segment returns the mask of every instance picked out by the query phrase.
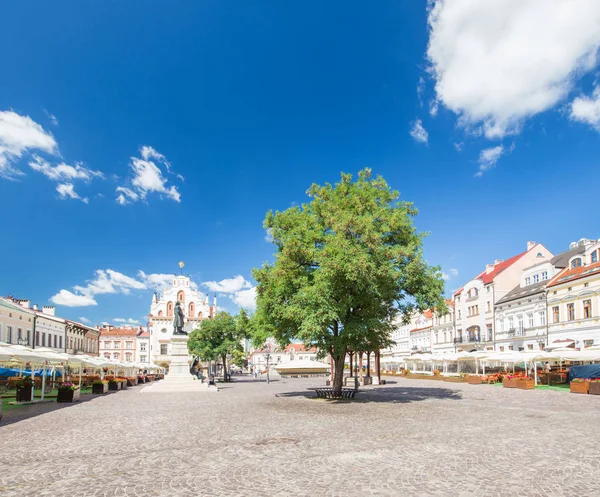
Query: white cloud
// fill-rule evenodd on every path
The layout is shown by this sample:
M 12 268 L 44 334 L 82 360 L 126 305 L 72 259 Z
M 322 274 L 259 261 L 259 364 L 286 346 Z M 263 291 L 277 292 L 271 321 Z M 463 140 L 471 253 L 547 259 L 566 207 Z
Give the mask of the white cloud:
M 449 271 L 449 272 L 452 277 L 456 277 L 460 274 L 459 273 L 458 269 L 454 268 L 450 268 Z
M 88 318 L 84 317 L 81 317 L 79 318 L 80 322 L 81 322 L 85 324 L 90 324 L 91 322 Z
M 147 288 L 153 289 L 155 287 L 159 289 L 171 286 L 171 284 L 174 278 L 174 274 L 158 273 L 146 274 L 145 272 L 140 270 L 138 273 L 138 275 L 142 281 L 143 281 Z
M 447 281 L 450 280 L 450 275 L 448 273 L 442 272 L 441 275 L 443 280 Z
M 116 200 L 119 204 L 124 205 L 133 201 L 134 202 L 139 200 L 139 195 L 131 189 L 123 187 L 116 187 L 116 192 L 120 194 L 116 198 Z
M 56 190 L 59 194 L 59 199 L 66 199 L 68 198 L 73 199 L 77 199 L 87 204 L 89 202 L 88 198 L 83 198 L 75 192 L 73 183 L 65 183 L 57 185 Z
M 442 278 L 446 281 L 448 281 L 453 278 L 457 277 L 459 273 L 458 269 L 454 268 L 450 268 L 447 272 L 442 272 Z
M 250 310 L 254 310 L 256 307 L 256 287 L 252 287 L 247 289 L 238 291 L 235 293 L 232 300 L 239 306 L 246 309 Z
M 139 320 L 137 320 L 130 318 L 115 318 L 113 321 L 117 323 L 135 324 L 139 324 Z
M 266 231 L 265 238 L 264 236 L 265 241 L 269 243 L 273 243 L 274 239 L 273 240 L 272 230 L 271 228 L 267 228 Z
M 417 141 L 423 143 L 428 143 L 428 132 L 424 128 L 420 119 L 417 119 L 413 124 L 410 132 L 410 136 Z
M 168 181 L 162 172 L 159 166 L 163 165 L 170 172 L 170 164 L 165 157 L 150 146 L 143 146 L 140 150 L 141 158 L 135 157 L 131 157 L 130 168 L 133 173 L 133 177 L 130 180 L 132 188 L 121 187 L 117 188 L 117 193 L 121 193 L 116 197 L 116 201 L 122 205 L 130 202 L 128 201 L 145 200 L 148 193 L 158 193 L 172 199 L 177 202 L 180 202 L 180 194 L 176 186 L 167 186 Z
M 583 96 L 575 98 L 571 105 L 571 112 L 570 116 L 572 120 L 574 120 L 589 124 L 600 131 L 600 86 L 596 86 L 591 97 Z
M 58 120 L 55 115 L 54 115 L 45 109 L 44 108 L 44 112 L 54 126 L 58 126 L 59 124 Z
M 430 102 L 429 114 L 433 117 L 437 116 L 439 108 L 439 102 L 435 99 Z
M 51 180 L 60 181 L 82 180 L 88 182 L 95 178 L 103 178 L 104 176 L 102 172 L 98 171 L 94 171 L 83 166 L 79 163 L 77 163 L 73 166 L 63 163 L 54 166 L 38 156 L 34 156 L 29 165 L 32 169 L 43 174 Z
M 202 285 L 206 287 L 211 291 L 225 293 L 234 293 L 244 289 L 248 289 L 252 287 L 251 283 L 246 280 L 240 274 L 232 278 L 224 279 L 218 282 L 214 281 L 203 282 Z
M 460 143 L 455 142 L 454 145 L 454 147 L 458 153 L 462 152 L 464 144 L 464 142 L 458 142 Z
M 429 16 L 430 37 L 427 54 L 430 64 L 430 72 L 434 78 L 437 99 L 459 116 L 459 123 L 468 128 L 482 127 L 487 138 L 497 138 L 519 131 L 524 119 L 552 108 L 568 94 L 577 78 L 593 69 L 597 63 L 597 52 L 600 45 L 600 2 L 596 0 L 457 0 L 451 1 L 431 0 Z
M 479 170 L 476 174 L 477 177 L 481 177 L 483 173 L 490 169 L 494 167 L 504 152 L 504 146 L 497 146 L 482 150 L 479 157 Z
M 52 154 L 57 153 L 58 148 L 54 137 L 37 123 L 27 116 L 22 116 L 12 111 L 0 111 L 0 177 L 13 180 L 24 174 L 13 165 L 24 153 L 35 150 L 43 151 Z
M 57 305 L 60 305 L 68 307 L 75 307 L 94 306 L 98 304 L 92 297 L 84 295 L 79 294 L 75 294 L 67 290 L 62 289 L 59 293 L 50 298 L 51 302 Z

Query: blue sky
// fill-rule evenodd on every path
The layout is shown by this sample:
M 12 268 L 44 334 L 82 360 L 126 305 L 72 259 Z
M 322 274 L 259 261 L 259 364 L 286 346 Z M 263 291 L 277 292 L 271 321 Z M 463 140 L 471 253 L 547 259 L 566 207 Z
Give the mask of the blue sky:
M 252 301 L 251 269 L 272 258 L 273 248 L 261 227 L 267 209 L 283 209 L 303 200 L 310 183 L 336 182 L 341 171 L 355 172 L 368 165 L 421 210 L 415 222 L 420 230 L 432 232 L 424 247 L 430 263 L 442 265 L 450 292 L 494 260 L 524 251 L 527 240 L 537 240 L 558 253 L 580 237 L 600 237 L 596 211 L 600 109 L 598 50 L 600 43 L 600 6 L 597 1 L 577 0 L 578 8 L 567 11 L 560 0 L 429 2 L 408 0 L 373 2 L 296 2 L 154 1 L 53 3 L 43 2 L 3 2 L 0 42 L 4 71 L 0 83 L 0 199 L 3 233 L 0 291 L 44 305 L 55 299 L 60 316 L 98 323 L 118 319 L 144 322 L 154 285 L 178 269 L 178 260 L 203 291 L 220 292 L 219 304 L 231 311 Z

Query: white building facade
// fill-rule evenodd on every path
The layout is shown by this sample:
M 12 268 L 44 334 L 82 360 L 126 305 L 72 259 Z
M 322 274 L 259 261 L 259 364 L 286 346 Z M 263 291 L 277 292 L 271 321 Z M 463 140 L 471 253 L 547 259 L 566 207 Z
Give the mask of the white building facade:
M 159 295 L 155 292 L 151 305 L 148 324 L 150 336 L 150 360 L 159 366 L 168 367 L 171 359 L 170 339 L 173 335 L 173 314 L 176 301 L 180 302 L 185 320 L 184 331 L 190 332 L 197 328 L 203 320 L 212 318 L 216 311 L 216 296 L 213 305 L 209 305 L 208 296 L 200 292 L 187 275 L 173 276 L 172 284 Z

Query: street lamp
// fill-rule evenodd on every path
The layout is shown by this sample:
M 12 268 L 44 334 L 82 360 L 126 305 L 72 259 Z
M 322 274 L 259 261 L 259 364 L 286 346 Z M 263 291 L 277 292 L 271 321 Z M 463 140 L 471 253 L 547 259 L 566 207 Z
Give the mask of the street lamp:
M 267 381 L 268 385 L 270 383 L 269 368 L 269 360 L 271 359 L 270 350 L 270 345 L 265 345 L 266 356 L 265 354 L 267 373 Z

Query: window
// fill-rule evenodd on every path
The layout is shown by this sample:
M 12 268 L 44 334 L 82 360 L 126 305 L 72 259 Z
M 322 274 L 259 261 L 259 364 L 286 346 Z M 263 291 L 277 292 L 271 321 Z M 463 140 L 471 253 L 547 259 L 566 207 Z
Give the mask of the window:
M 22 342 L 22 329 L 20 328 L 18 328 L 17 333 L 17 342 L 18 344 L 21 340 Z
M 119 360 L 120 358 L 120 357 L 119 353 L 115 353 L 117 352 L 113 353 L 113 357 L 115 360 Z
M 114 343 L 114 347 L 115 349 L 119 349 L 120 347 L 120 343 L 119 341 L 115 341 Z
M 487 303 L 487 312 L 491 312 L 491 303 L 489 300 Z
M 514 346 L 510 345 L 509 347 L 508 345 L 508 350 L 512 351 L 513 349 L 514 351 Z
M 130 353 L 126 353 L 125 355 L 125 359 L 127 362 L 131 362 L 132 360 L 132 354 Z
M 518 316 L 518 329 L 519 331 L 523 331 L 523 316 L 524 315 L 520 314 Z
M 54 348 L 57 348 L 58 342 L 58 336 L 56 335 L 54 335 Z
M 104 357 L 107 359 L 110 359 L 110 353 L 106 352 L 108 353 L 104 353 Z
M 530 313 L 527 315 L 528 319 L 528 327 L 534 327 L 534 317 L 533 313 Z
M 31 344 L 31 330 L 27 330 L 26 335 L 27 345 L 30 346 Z
M 560 317 L 559 308 L 558 306 L 554 306 L 553 309 L 553 323 L 559 323 L 560 321 Z
M 594 263 L 598 261 L 598 250 L 597 250 L 593 252 L 592 251 L 591 258 L 591 263 Z
M 584 319 L 590 318 L 592 317 L 591 300 L 584 300 L 583 303 L 583 311 Z
M 126 348 L 128 349 L 132 349 L 132 343 L 131 341 L 127 341 L 126 344 Z
M 488 293 L 491 291 L 491 287 L 489 285 L 486 289 Z
M 38 331 L 36 331 L 35 336 L 35 344 L 36 346 L 40 346 L 40 332 Z
M 533 277 L 533 281 L 534 283 L 538 283 L 539 281 L 539 275 L 537 274 L 536 273 Z
M 162 317 L 163 316 L 163 312 L 164 311 L 160 310 L 158 312 L 158 317 Z
M 488 341 L 492 341 L 493 337 L 492 336 L 492 324 L 487 324 L 487 333 L 488 335 L 487 339 Z
M 505 348 L 504 346 L 500 346 L 500 351 L 503 352 L 504 352 Z
M 7 343 L 12 343 L 12 327 L 10 326 L 8 326 L 6 327 L 7 331 Z
M 112 342 L 108 341 L 104 342 L 104 348 L 108 349 L 112 348 L 111 347 Z
M 568 304 L 567 305 L 567 320 L 570 321 L 574 320 L 575 319 L 574 304 L 572 303 Z
M 147 356 L 145 355 L 141 355 L 140 358 L 140 362 L 147 362 Z
M 462 312 L 460 309 L 458 312 L 458 319 L 461 319 L 462 317 Z
M 546 325 L 546 311 L 544 310 L 538 312 L 538 316 L 539 324 L 542 326 Z
M 543 281 L 548 279 L 548 275 L 547 271 L 543 271 L 541 275 L 542 282 Z
M 168 354 L 167 350 L 168 346 L 168 344 L 161 344 L 160 347 L 160 351 L 161 355 L 166 355 Z
M 584 347 L 589 347 L 594 345 L 594 340 L 592 339 L 587 339 L 589 340 L 584 340 Z
M 528 285 L 532 284 L 531 283 L 531 278 L 529 277 L 528 276 L 525 280 L 525 284 Z
M 513 317 L 509 317 L 508 320 L 508 325 L 509 331 L 512 330 L 514 330 L 514 322 Z
M 45 347 L 46 345 L 46 333 L 44 332 L 42 332 L 42 346 Z
M 504 319 L 500 319 L 499 322 L 499 328 L 501 332 L 504 332 Z
M 167 329 L 166 328 L 162 328 L 164 329 L 161 329 L 161 332 L 166 334 L 167 333 Z
M 59 348 L 61 348 L 62 350 L 63 345 L 62 340 L 62 336 L 60 336 L 59 339 Z
M 140 346 L 140 351 L 142 352 L 146 352 L 146 343 L 141 343 Z
M 582 261 L 581 258 L 575 258 L 571 263 L 571 268 L 574 268 L 579 267 L 582 265 Z
M 533 344 L 528 344 L 527 346 L 528 350 L 533 350 Z

